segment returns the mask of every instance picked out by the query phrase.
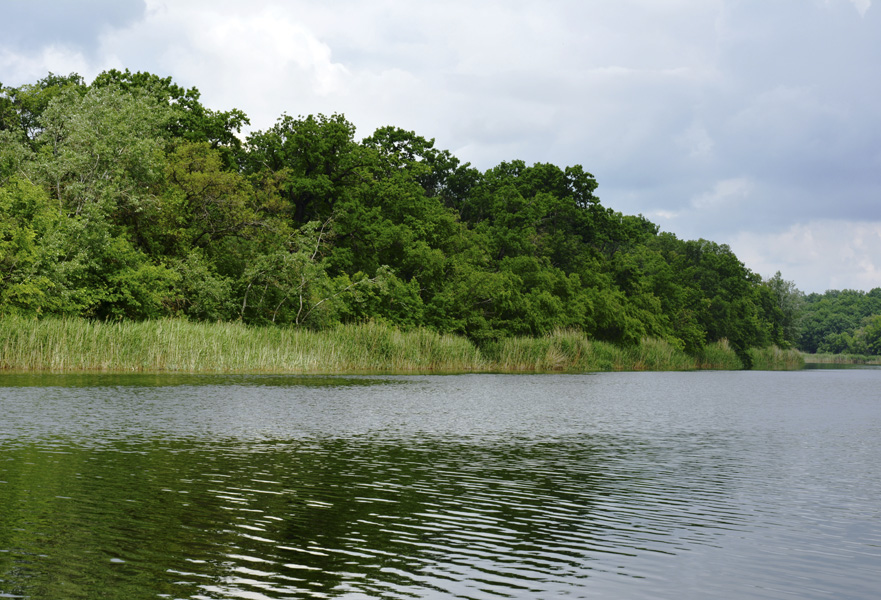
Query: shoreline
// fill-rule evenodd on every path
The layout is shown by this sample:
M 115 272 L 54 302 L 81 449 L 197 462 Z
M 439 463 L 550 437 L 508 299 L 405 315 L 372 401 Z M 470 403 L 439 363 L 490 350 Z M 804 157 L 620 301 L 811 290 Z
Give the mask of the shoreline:
M 881 366 L 881 356 L 854 355 L 852 354 L 827 354 L 829 353 L 818 354 L 802 353 L 806 365 L 854 365 Z
M 473 373 L 565 373 L 637 371 L 742 370 L 742 362 L 725 340 L 709 345 L 698 355 L 690 355 L 663 340 L 645 338 L 638 346 L 624 347 L 590 339 L 580 331 L 560 330 L 538 338 L 509 338 L 485 344 L 480 348 L 464 337 L 421 329 L 404 331 L 378 322 L 340 326 L 322 331 L 280 327 L 257 327 L 238 323 L 195 323 L 180 319 L 145 321 L 96 322 L 78 318 L 33 318 L 10 316 L 0 318 L 0 373 L 91 373 L 341 375 L 461 374 Z M 800 352 L 773 347 L 748 351 L 755 370 L 798 370 L 805 364 Z

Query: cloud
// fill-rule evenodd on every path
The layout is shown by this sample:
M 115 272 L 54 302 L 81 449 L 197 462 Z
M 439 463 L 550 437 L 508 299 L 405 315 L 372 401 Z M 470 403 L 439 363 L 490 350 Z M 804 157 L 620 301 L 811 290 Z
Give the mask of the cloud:
M 781 271 L 785 279 L 794 281 L 801 291 L 822 293 L 828 289 L 858 289 L 867 290 L 881 286 L 881 221 L 868 222 L 819 220 L 793 225 L 781 231 L 764 234 L 748 232 L 737 233 L 730 241 L 731 248 L 748 267 L 767 278 L 777 271 Z
M 715 144 L 713 139 L 703 124 L 698 121 L 694 121 L 687 129 L 675 138 L 682 151 L 690 158 L 697 159 L 708 159 L 712 158 Z
M 850 0 L 862 17 L 864 16 L 871 6 L 871 0 Z
M 710 191 L 701 194 L 694 198 L 691 203 L 692 207 L 699 210 L 716 208 L 722 206 L 730 206 L 734 204 L 739 204 L 751 194 L 753 186 L 752 182 L 748 178 L 742 177 L 740 178 L 728 179 L 717 182 Z
M 241 108 L 251 117 L 253 129 L 269 128 L 281 114 L 344 113 L 364 137 L 383 124 L 412 129 L 483 170 L 509 159 L 581 166 L 596 176 L 603 204 L 626 214 L 643 213 L 679 236 L 729 243 L 748 234 L 781 243 L 761 245 L 769 253 L 781 251 L 786 237 L 774 238 L 798 223 L 881 222 L 881 61 L 881 15 L 868 0 L 826 0 L 815 2 L 751 0 L 563 0 L 551 3 L 517 0 L 427 2 L 338 0 L 320 3 L 303 0 L 145 0 L 86 0 L 82 3 L 51 3 L 64 7 L 41 28 L 38 11 L 46 12 L 49 0 L 12 3 L 12 19 L 0 22 L 0 79 L 6 86 L 32 82 L 50 72 L 76 71 L 88 79 L 109 67 L 150 71 L 200 89 L 204 103 L 215 109 Z M 781 262 L 770 253 L 765 262 Z
M 96 75 L 99 71 L 94 72 L 90 61 L 81 53 L 67 47 L 55 45 L 43 46 L 38 52 L 24 54 L 0 48 L 0 84 L 15 86 L 24 83 L 32 83 L 46 76 L 48 72 L 64 75 L 75 73 L 85 76 Z
M 28 0 L 3 3 L 3 17 L 0 21 L 0 36 L 7 51 L 34 53 L 42 53 L 46 47 L 64 48 L 93 58 L 98 48 L 98 37 L 104 32 L 138 20 L 144 14 L 145 4 L 143 0 L 79 0 L 75 2 L 51 0 Z
M 113 56 L 118 63 L 134 70 L 148 70 L 173 75 L 178 82 L 199 88 L 207 105 L 220 109 L 240 108 L 246 111 L 259 129 L 268 128 L 282 113 L 333 112 L 319 109 L 320 100 L 344 93 L 350 75 L 344 66 L 333 60 L 331 49 L 283 5 L 250 6 L 248 11 L 225 11 L 224 3 L 167 3 L 149 0 L 144 20 L 104 36 L 102 43 L 106 54 Z

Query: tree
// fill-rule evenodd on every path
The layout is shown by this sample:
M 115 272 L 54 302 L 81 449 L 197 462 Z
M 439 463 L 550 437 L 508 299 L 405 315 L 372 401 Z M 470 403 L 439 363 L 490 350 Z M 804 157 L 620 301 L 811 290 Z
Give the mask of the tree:
M 858 335 L 860 339 L 865 346 L 867 353 L 881 357 L 881 315 L 874 315 L 865 319 L 863 327 L 859 330 Z
M 435 139 L 428 140 L 412 132 L 391 126 L 378 128 L 374 134 L 362 141 L 362 145 L 377 152 L 380 159 L 379 163 L 385 168 L 382 174 L 386 177 L 390 177 L 399 172 L 406 172 L 408 178 L 416 182 L 421 186 L 426 197 L 441 196 L 443 201 L 449 205 L 455 205 L 456 190 L 450 188 L 449 179 L 462 168 L 468 169 L 468 165 L 460 165 L 460 161 L 447 150 L 439 150 L 434 147 Z
M 832 336 L 846 333 L 850 339 L 856 339 L 858 330 L 866 318 L 881 313 L 881 288 L 875 288 L 867 293 L 855 290 L 829 290 L 822 294 L 809 294 L 803 298 L 802 323 L 798 344 L 799 349 L 807 352 L 830 351 L 831 346 L 840 347 L 841 343 L 831 344 Z
M 33 167 L 35 174 L 44 181 L 57 201 L 60 209 L 71 215 L 79 215 L 88 203 L 95 206 L 117 225 L 139 229 L 144 213 L 149 213 L 163 175 L 163 144 L 158 134 L 169 114 L 147 96 L 135 96 L 109 87 L 89 90 L 84 96 L 73 90 L 63 90 L 49 104 L 40 118 L 42 129 L 37 139 L 38 150 Z
M 205 142 L 183 142 L 175 148 L 168 158 L 166 166 L 168 185 L 163 196 L 160 210 L 164 233 L 170 243 L 164 251 L 183 256 L 195 247 L 204 248 L 229 236 L 246 236 L 249 230 L 263 225 L 257 211 L 254 190 L 244 177 L 236 172 L 224 170 L 222 154 Z
M 301 225 L 313 220 L 324 221 L 332 215 L 336 203 L 343 199 L 360 180 L 358 170 L 366 164 L 365 158 L 354 138 L 355 127 L 341 115 L 336 114 L 329 117 L 322 115 L 294 118 L 284 114 L 269 131 L 252 133 L 247 139 L 249 153 L 245 161 L 248 173 L 255 174 L 270 172 L 279 173 L 279 188 L 282 196 L 290 203 L 292 222 Z
M 775 311 L 773 315 L 768 315 L 771 319 L 774 342 L 781 347 L 793 347 L 797 342 L 800 331 L 800 322 L 802 314 L 803 300 L 803 294 L 796 287 L 794 282 L 784 280 L 778 270 L 773 277 L 763 282 L 763 284 L 771 294 L 772 306 Z
M 59 220 L 59 216 L 45 191 L 25 180 L 15 178 L 0 188 L 0 312 L 13 311 L 37 313 L 50 312 L 58 308 L 53 295 L 53 284 L 41 267 L 54 257 L 47 257 L 41 240 L 52 234 Z
M 157 105 L 170 109 L 171 116 L 166 123 L 167 132 L 172 139 L 198 143 L 206 143 L 213 149 L 218 150 L 226 167 L 231 168 L 241 159 L 242 143 L 238 135 L 243 127 L 251 122 L 242 110 L 215 111 L 207 108 L 200 102 L 201 93 L 194 87 L 186 89 L 174 83 L 171 77 L 163 78 L 147 72 L 132 73 L 127 69 L 123 72 L 113 69 L 99 74 L 91 85 L 93 89 L 113 88 L 135 95 L 145 95 L 153 99 Z
M 334 303 L 342 296 L 353 292 L 356 288 L 382 285 L 388 269 L 381 269 L 373 279 L 359 273 L 354 278 L 340 277 L 333 279 L 328 276 L 323 254 L 328 246 L 329 223 L 310 222 L 295 231 L 285 244 L 260 255 L 244 272 L 243 279 L 246 283 L 239 317 L 253 322 L 292 323 L 299 326 L 318 321 L 325 325 L 332 321 L 334 314 L 341 308 Z
M 75 92 L 81 95 L 85 93 L 87 88 L 82 77 L 77 74 L 73 73 L 66 76 L 56 75 L 50 72 L 47 76 L 32 84 L 27 84 L 16 88 L 0 87 L 0 130 L 12 130 L 20 132 L 23 136 L 32 141 L 38 137 L 43 127 L 42 118 L 45 111 L 56 97 L 67 92 Z

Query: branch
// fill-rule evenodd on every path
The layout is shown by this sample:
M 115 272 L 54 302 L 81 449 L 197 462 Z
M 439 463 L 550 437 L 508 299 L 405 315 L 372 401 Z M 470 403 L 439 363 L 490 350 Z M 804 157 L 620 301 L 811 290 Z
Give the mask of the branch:
M 351 284 L 342 290 L 330 296 L 324 298 L 312 306 L 303 317 L 302 321 L 306 320 L 313 310 L 325 302 L 331 300 L 344 293 L 364 283 L 375 283 L 377 278 L 375 277 L 371 279 L 365 278 Z M 298 313 L 298 318 L 297 323 L 298 327 L 301 323 Z M 301 308 L 302 310 L 302 303 Z

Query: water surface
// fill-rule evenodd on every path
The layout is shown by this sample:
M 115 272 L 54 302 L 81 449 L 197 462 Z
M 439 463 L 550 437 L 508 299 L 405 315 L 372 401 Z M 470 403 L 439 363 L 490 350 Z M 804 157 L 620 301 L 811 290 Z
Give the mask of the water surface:
M 321 378 L 221 376 L 0 376 L 0 597 L 47 598 L 606 598 L 875 598 L 881 577 L 881 369 L 852 371 L 648 373 Z

